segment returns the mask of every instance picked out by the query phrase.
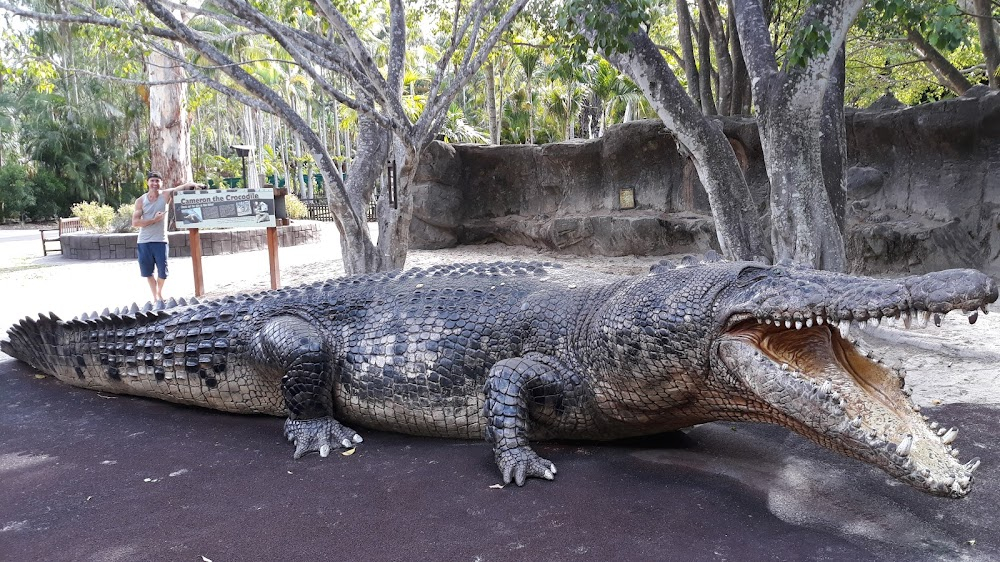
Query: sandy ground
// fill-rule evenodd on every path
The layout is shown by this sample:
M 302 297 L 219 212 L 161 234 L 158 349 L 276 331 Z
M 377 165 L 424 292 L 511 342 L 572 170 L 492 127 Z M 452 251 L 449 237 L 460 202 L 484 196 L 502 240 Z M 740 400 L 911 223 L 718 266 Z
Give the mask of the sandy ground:
M 853 329 L 863 345 L 890 365 L 903 367 L 907 373 L 907 384 L 914 389 L 914 401 L 923 406 L 957 403 L 1000 404 L 1000 314 L 980 315 L 976 324 L 971 326 L 963 316 L 954 313 L 946 317 L 942 326 L 908 330 L 887 322 L 877 328 Z M 149 301 L 149 291 L 133 260 L 82 261 L 65 259 L 58 253 L 43 258 L 37 230 L 6 230 L 0 230 L 0 332 L 20 318 L 53 311 L 62 318 Z M 435 251 L 410 251 L 407 264 L 408 268 L 444 263 L 507 260 L 557 261 L 568 267 L 618 274 L 641 274 L 664 257 L 579 257 L 499 244 L 488 244 Z M 269 270 L 266 250 L 204 258 L 204 279 L 207 298 L 269 289 Z M 343 275 L 338 236 L 332 224 L 325 223 L 322 243 L 279 249 L 281 285 L 288 286 Z M 168 297 L 190 297 L 195 293 L 191 259 L 178 258 L 170 260 L 170 277 L 164 291 Z M 11 359 L 0 352 L 0 362 Z

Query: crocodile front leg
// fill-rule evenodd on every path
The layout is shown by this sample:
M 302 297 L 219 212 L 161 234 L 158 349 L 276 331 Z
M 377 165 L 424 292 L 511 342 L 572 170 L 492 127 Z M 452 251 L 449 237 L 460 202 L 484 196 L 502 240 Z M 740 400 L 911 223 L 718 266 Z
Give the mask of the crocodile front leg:
M 333 370 L 330 360 L 331 355 L 322 338 L 308 322 L 294 316 L 280 316 L 268 321 L 260 332 L 261 349 L 266 362 L 277 366 L 284 374 L 281 381 L 282 392 L 289 416 L 285 424 L 285 436 L 296 445 L 294 459 L 315 451 L 325 458 L 332 448 L 350 448 L 352 444 L 362 442 L 361 436 L 334 419 Z
M 557 472 L 554 464 L 536 454 L 528 444 L 528 435 L 531 421 L 557 415 L 567 391 L 572 384 L 572 373 L 552 357 L 535 353 L 529 353 L 522 357 L 501 360 L 492 367 L 485 388 L 485 415 L 487 419 L 486 440 L 493 444 L 495 460 L 502 474 L 504 485 L 514 480 L 521 487 L 528 476 L 552 480 Z

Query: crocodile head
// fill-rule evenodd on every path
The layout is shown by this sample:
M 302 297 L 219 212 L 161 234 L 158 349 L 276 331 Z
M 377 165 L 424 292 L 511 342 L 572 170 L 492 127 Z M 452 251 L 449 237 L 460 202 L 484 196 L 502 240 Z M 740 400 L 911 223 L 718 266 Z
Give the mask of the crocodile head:
M 878 466 L 897 479 L 930 494 L 958 498 L 968 494 L 979 459 L 962 462 L 951 445 L 959 430 L 940 427 L 923 416 L 905 388 L 903 370 L 890 368 L 861 350 L 846 337 L 851 323 L 876 323 L 894 317 L 906 325 L 936 323 L 949 312 L 962 312 L 972 324 L 998 296 L 997 286 L 990 278 L 974 270 L 951 270 L 897 279 L 871 279 L 789 266 L 765 266 L 743 263 L 734 268 L 715 299 L 716 338 L 712 341 L 711 356 L 713 374 L 746 398 L 734 418 L 778 423 L 834 451 Z

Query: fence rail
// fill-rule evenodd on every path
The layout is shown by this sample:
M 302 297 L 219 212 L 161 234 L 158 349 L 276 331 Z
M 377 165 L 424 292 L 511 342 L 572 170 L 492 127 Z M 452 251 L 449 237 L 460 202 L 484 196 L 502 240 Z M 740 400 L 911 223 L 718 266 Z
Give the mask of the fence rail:
M 326 203 L 306 202 L 306 205 L 309 219 L 313 220 L 331 222 L 335 220 L 332 212 Z M 373 198 L 369 204 L 367 210 L 367 222 L 376 222 L 376 199 Z

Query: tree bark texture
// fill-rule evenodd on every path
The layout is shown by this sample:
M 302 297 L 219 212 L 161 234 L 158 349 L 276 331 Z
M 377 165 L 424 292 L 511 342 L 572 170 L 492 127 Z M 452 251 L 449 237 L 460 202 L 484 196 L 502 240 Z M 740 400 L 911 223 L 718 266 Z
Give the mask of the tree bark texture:
M 948 88 L 957 95 L 962 95 L 972 86 L 962 73 L 943 56 L 939 51 L 929 44 L 919 31 L 911 28 L 907 30 L 907 39 L 918 55 L 922 57 L 926 65 L 938 79 L 942 85 Z
M 678 34 L 681 45 L 688 94 L 693 101 L 700 102 L 700 95 L 699 72 L 695 57 L 692 38 L 692 20 L 686 0 L 676 0 L 676 8 L 678 16 Z
M 699 83 L 702 112 L 706 115 L 716 115 L 718 112 L 716 107 L 712 90 L 712 70 L 710 46 L 711 40 L 709 29 L 704 14 L 699 17 L 699 25 L 697 34 L 699 69 Z
M 986 60 L 986 64 L 990 87 L 995 89 L 1000 88 L 1000 76 L 998 76 L 998 68 L 1000 68 L 1000 49 L 992 15 L 992 0 L 973 0 L 979 34 L 981 48 Z
M 420 149 L 417 145 L 404 143 L 397 140 L 393 149 L 396 167 L 394 171 L 394 179 L 396 187 L 394 204 L 390 202 L 390 198 L 386 196 L 379 198 L 377 210 L 379 225 L 378 253 L 386 269 L 401 269 L 405 264 L 409 243 L 409 231 L 412 218 L 412 186 L 420 156 Z
M 729 115 L 731 110 L 733 82 L 733 61 L 729 49 L 729 41 L 719 8 L 717 0 L 699 0 L 700 11 L 703 16 L 703 20 L 707 26 L 714 50 L 718 75 L 717 96 L 716 108 L 720 115 Z
M 846 76 L 846 50 L 842 45 L 830 73 L 823 101 L 821 139 L 821 158 L 823 166 L 823 177 L 834 215 L 840 232 L 845 232 L 845 219 L 847 199 L 845 177 L 847 149 L 846 132 L 844 113 L 844 95 Z
M 181 82 L 168 84 L 152 85 L 149 90 L 150 117 L 149 136 L 151 163 L 152 170 L 160 172 L 166 187 L 172 187 L 192 180 L 192 164 L 190 148 L 190 124 L 187 117 L 186 76 L 182 67 L 172 60 L 157 51 L 153 51 L 148 57 L 148 75 L 151 83 L 177 81 Z
M 735 12 L 732 6 L 732 0 L 730 0 L 729 15 L 728 14 L 729 23 L 728 27 L 729 33 L 730 50 L 732 54 L 733 66 L 733 82 L 730 115 L 748 115 L 750 111 L 751 98 L 750 93 L 750 82 L 740 43 L 739 36 L 735 20 Z
M 497 112 L 496 87 L 495 81 L 494 64 L 491 62 L 484 65 L 485 80 L 486 86 L 486 98 L 488 109 L 490 140 L 491 144 L 496 145 L 500 144 L 500 129 Z

